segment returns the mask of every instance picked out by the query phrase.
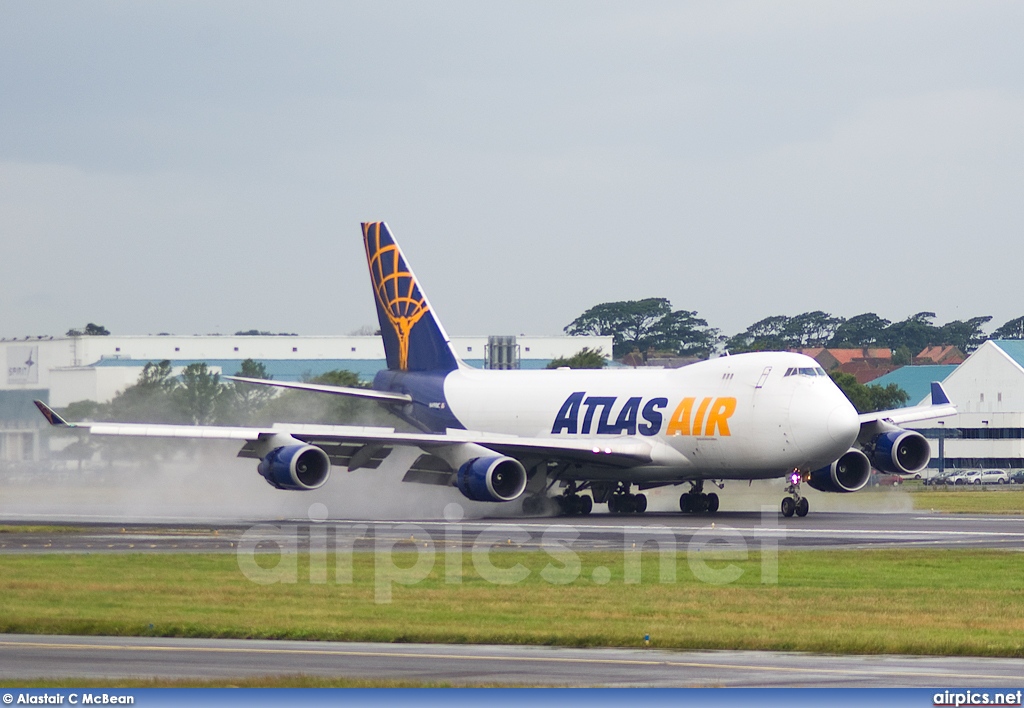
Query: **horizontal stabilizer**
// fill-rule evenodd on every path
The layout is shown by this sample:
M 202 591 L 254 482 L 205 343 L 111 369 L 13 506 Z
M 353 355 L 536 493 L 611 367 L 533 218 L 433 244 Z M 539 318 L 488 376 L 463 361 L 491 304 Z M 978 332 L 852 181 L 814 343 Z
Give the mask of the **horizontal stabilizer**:
M 223 379 L 249 384 L 260 385 L 282 388 L 309 391 L 384 401 L 391 401 L 407 403 L 413 401 L 410 395 L 398 393 L 381 391 L 373 389 L 354 388 L 310 383 L 277 381 L 233 376 L 222 376 Z

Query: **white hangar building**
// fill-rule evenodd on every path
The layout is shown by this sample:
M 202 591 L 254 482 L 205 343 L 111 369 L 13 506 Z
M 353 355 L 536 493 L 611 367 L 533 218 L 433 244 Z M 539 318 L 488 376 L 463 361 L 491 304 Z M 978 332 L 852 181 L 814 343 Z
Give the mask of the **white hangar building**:
M 275 380 L 296 381 L 340 369 L 351 370 L 368 383 L 387 364 L 380 336 L 269 336 L 165 335 L 109 336 L 39 337 L 0 340 L 0 360 L 5 368 L 0 380 L 0 463 L 39 459 L 39 430 L 45 422 L 31 401 L 39 399 L 58 409 L 81 400 L 107 401 L 136 381 L 146 363 L 169 360 L 176 371 L 196 362 L 204 362 L 215 372 L 231 375 L 237 373 L 243 360 L 252 359 L 263 364 Z M 611 354 L 612 336 L 541 336 L 493 337 L 452 337 L 457 352 L 466 363 L 479 368 L 544 368 L 553 359 L 571 356 L 585 347 Z
M 940 465 L 939 439 L 943 439 L 944 468 L 998 468 L 1011 470 L 1024 468 L 1024 340 L 989 340 L 984 343 L 961 364 L 950 371 L 941 380 L 951 400 L 958 408 L 958 416 L 924 423 L 920 431 L 931 439 L 933 458 L 929 466 L 936 468 Z M 872 382 L 876 384 L 901 383 L 901 378 L 913 381 L 916 369 L 928 369 L 937 374 L 944 367 L 905 367 Z M 928 402 L 923 389 L 914 385 L 902 385 L 912 396 L 910 405 Z

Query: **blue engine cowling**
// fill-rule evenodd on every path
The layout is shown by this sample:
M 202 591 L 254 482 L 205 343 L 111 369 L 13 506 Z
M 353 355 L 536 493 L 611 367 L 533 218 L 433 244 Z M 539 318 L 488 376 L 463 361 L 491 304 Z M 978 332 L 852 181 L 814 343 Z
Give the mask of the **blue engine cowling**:
M 504 456 L 474 458 L 460 466 L 457 472 L 457 486 L 463 495 L 474 501 L 504 502 L 516 500 L 526 490 L 527 476 L 524 466 L 517 460 Z
M 294 445 L 274 448 L 259 463 L 258 470 L 268 483 L 278 489 L 306 491 L 316 489 L 324 485 L 329 477 L 331 462 L 325 451 L 313 445 Z
M 870 459 L 875 468 L 888 473 L 908 474 L 920 471 L 928 464 L 931 456 L 931 450 L 930 445 L 924 436 L 917 432 L 904 430 L 897 430 L 880 434 L 874 439 Z
M 857 449 L 851 449 L 829 466 L 811 472 L 808 483 L 812 488 L 825 492 L 838 492 L 842 493 L 855 492 L 866 486 L 871 472 L 871 464 L 867 456 L 861 451 Z

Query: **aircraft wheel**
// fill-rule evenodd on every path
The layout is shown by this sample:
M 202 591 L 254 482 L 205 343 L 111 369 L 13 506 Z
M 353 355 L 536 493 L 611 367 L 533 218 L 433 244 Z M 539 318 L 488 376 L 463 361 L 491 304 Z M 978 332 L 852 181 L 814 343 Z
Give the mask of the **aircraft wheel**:
M 797 516 L 801 517 L 805 517 L 808 513 L 809 509 L 809 503 L 806 498 L 802 497 L 796 504 L 795 512 Z
M 687 493 L 683 493 L 680 497 L 679 504 L 681 512 L 686 513 L 690 513 L 692 510 L 692 500 L 691 495 Z
M 589 496 L 581 495 L 579 498 L 579 514 L 584 515 L 588 515 L 592 512 L 593 506 L 593 499 Z
M 707 508 L 708 512 L 713 513 L 717 512 L 719 508 L 720 502 L 719 498 L 717 494 L 713 492 L 707 495 Z
M 636 511 L 635 500 L 635 496 L 631 494 L 624 494 L 621 499 L 622 513 L 633 513 Z
M 642 494 L 636 494 L 633 500 L 633 508 L 636 513 L 643 513 L 646 511 L 648 502 L 646 495 Z
M 698 513 L 704 513 L 708 511 L 709 505 L 708 494 L 702 493 L 697 497 L 695 499 L 695 511 Z
M 619 513 L 620 510 L 619 505 L 619 495 L 613 495 L 608 498 L 608 509 L 609 513 L 614 514 Z
M 782 500 L 781 507 L 781 512 L 784 517 L 788 518 L 793 516 L 795 512 L 796 504 L 791 497 L 786 497 Z

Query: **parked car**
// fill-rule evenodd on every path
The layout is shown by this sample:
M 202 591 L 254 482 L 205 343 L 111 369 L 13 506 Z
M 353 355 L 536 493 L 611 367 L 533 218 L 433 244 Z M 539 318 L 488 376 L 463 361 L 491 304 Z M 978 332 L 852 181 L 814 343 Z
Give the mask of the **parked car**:
M 947 471 L 940 473 L 936 473 L 924 480 L 923 484 L 927 486 L 942 486 L 949 483 L 949 477 L 955 472 L 947 470 Z
M 971 478 L 971 483 L 978 484 L 1005 484 L 1009 482 L 1009 475 L 1005 470 L 999 469 L 985 469 L 980 471 L 977 475 Z
M 897 474 L 888 474 L 873 470 L 868 482 L 868 486 L 900 486 L 903 482 L 903 478 Z
M 1009 478 L 1010 483 L 1017 484 L 1024 484 L 1024 470 L 1018 470 L 1011 474 Z
M 950 473 L 947 478 L 946 484 L 959 486 L 967 484 L 971 474 L 980 472 L 980 470 L 971 470 L 957 470 Z

